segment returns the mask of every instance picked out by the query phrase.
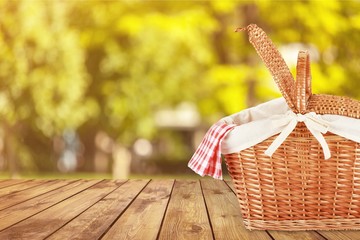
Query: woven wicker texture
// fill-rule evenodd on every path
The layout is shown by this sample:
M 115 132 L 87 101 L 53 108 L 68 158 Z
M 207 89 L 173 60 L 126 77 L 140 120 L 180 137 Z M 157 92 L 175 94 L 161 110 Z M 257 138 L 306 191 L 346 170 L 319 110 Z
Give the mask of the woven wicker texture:
M 311 81 L 310 62 L 310 58 L 309 53 L 304 51 L 300 51 L 298 57 L 296 82 L 294 91 L 293 95 L 295 99 L 295 104 L 297 112 L 299 112 L 303 114 L 306 113 L 308 101 L 312 94 L 311 87 Z
M 299 123 L 294 130 L 271 157 L 264 155 L 265 151 L 278 135 L 272 137 L 252 147 L 237 153 L 224 155 L 225 160 L 236 190 L 245 225 L 249 229 L 298 230 L 360 229 L 360 144 L 330 133 L 323 134 L 331 152 L 330 160 L 324 160 L 323 151 L 319 143 L 309 131 L 303 123 Z M 289 75 L 288 68 L 279 53 L 263 31 L 255 25 L 250 25 L 247 29 L 249 33 L 249 39 L 271 72 L 289 106 L 293 111 L 302 113 L 313 112 L 320 114 L 334 114 L 360 118 L 360 102 L 346 97 L 323 95 L 315 95 L 311 93 L 311 80 L 309 54 L 305 52 L 299 52 L 297 68 L 296 84 Z
M 269 38 L 267 37 L 265 32 L 255 24 L 251 24 L 245 28 L 239 28 L 235 31 L 242 31 L 247 30 L 249 36 L 249 40 L 254 47 L 258 54 L 260 56 L 264 63 L 270 71 L 281 92 L 283 96 L 286 100 L 290 108 L 295 111 L 296 109 L 294 104 L 293 93 L 293 89 L 295 88 L 294 79 L 288 67 L 285 62 L 280 53 Z
M 265 32 L 255 24 L 251 24 L 245 28 L 239 28 L 235 31 L 242 31 L 247 30 L 250 42 L 254 47 L 273 77 L 288 105 L 295 113 L 299 112 L 296 103 L 299 99 L 296 92 L 300 84 L 296 83 L 289 69 L 281 55 L 272 42 L 267 36 Z M 327 95 L 319 95 L 311 94 L 311 83 L 310 62 L 308 54 L 305 52 L 300 51 L 298 59 L 297 72 L 297 83 L 298 80 L 302 81 L 301 74 L 305 77 L 308 84 L 307 90 L 309 99 L 306 99 L 307 103 L 307 108 L 306 112 L 315 112 L 319 114 L 334 114 L 352 117 L 355 118 L 360 118 L 360 105 L 359 101 L 347 97 Z

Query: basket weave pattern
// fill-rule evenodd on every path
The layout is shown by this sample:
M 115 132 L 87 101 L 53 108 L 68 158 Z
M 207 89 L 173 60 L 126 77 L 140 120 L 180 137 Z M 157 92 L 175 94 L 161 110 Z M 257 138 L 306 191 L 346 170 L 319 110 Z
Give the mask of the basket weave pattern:
M 254 146 L 239 152 L 225 155 L 225 160 L 236 190 L 245 226 L 249 229 L 294 230 L 331 229 L 360 229 L 360 144 L 339 136 L 329 133 L 323 134 L 331 152 L 330 160 L 324 160 L 323 151 L 319 143 L 303 123 L 299 122 L 297 126 L 271 157 L 264 154 L 265 151 L 275 139 L 277 135 L 270 138 Z M 250 40 L 272 74 L 290 108 L 297 113 L 315 112 L 319 114 L 336 114 L 356 118 L 360 117 L 360 105 L 359 101 L 344 97 L 325 95 L 312 95 L 311 90 L 311 81 L 309 57 L 306 52 L 299 52 L 297 71 L 297 81 L 295 82 L 281 56 L 262 30 L 255 25 L 251 25 L 247 28 Z

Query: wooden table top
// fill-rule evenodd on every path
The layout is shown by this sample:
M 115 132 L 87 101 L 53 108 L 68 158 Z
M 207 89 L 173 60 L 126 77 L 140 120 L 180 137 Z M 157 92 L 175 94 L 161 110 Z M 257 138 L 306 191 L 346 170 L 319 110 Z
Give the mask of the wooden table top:
M 360 232 L 356 231 L 248 231 L 243 226 L 237 199 L 233 191 L 231 182 L 208 179 L 198 180 L 0 180 L 0 239 L 82 239 L 201 239 L 254 239 L 258 240 L 271 239 L 279 240 L 304 239 L 360 239 Z

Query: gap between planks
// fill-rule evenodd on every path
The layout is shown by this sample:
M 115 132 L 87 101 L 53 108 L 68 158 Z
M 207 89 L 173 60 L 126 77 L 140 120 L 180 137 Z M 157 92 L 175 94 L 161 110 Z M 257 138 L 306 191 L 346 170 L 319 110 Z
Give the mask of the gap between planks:
M 240 210 L 233 186 L 231 181 L 223 181 L 207 179 L 199 180 L 147 180 L 147 184 L 139 188 L 124 202 L 124 206 L 117 208 L 117 204 L 123 193 L 128 193 L 126 189 L 119 190 L 127 184 L 123 183 L 119 186 L 111 186 L 108 179 L 103 181 L 108 190 L 101 192 L 88 190 L 102 181 L 83 181 L 69 182 L 64 186 L 52 189 L 52 181 L 16 181 L 12 183 L 6 180 L 0 181 L 0 199 L 15 196 L 19 202 L 0 211 L 0 238 L 5 240 L 3 233 L 9 233 L 8 229 L 22 230 L 13 226 L 18 224 L 27 230 L 28 226 L 23 222 L 31 224 L 28 219 L 34 218 L 38 215 L 43 215 L 51 219 L 50 209 L 56 208 L 58 213 L 62 213 L 60 205 L 72 198 L 86 199 L 91 197 L 91 193 L 100 194 L 92 199 L 92 203 L 73 214 L 56 227 L 47 232 L 49 239 L 62 239 L 73 235 L 67 235 L 84 232 L 88 235 L 78 235 L 79 239 L 90 236 L 96 226 L 108 220 L 104 217 L 115 210 L 111 219 L 105 224 L 106 228 L 101 228 L 94 239 L 102 237 L 106 239 L 124 233 L 117 230 L 119 226 L 131 237 L 141 236 L 150 239 L 166 239 L 175 237 L 194 236 L 198 239 L 228 239 L 263 239 L 288 240 L 295 239 L 318 240 L 328 239 L 335 240 L 339 239 L 343 240 L 360 239 L 359 231 L 248 231 L 243 226 Z M 21 199 L 21 192 L 25 192 L 29 199 Z M 144 222 L 138 221 L 144 218 L 150 220 Z M 140 209 L 143 215 L 136 216 Z M 187 204 L 195 206 L 192 210 Z M 40 194 L 31 193 L 31 189 Z M 83 197 L 75 197 L 79 194 L 83 194 Z M 152 234 L 146 234 L 149 228 Z M 122 224 L 125 219 L 129 224 Z M 154 197 L 154 192 L 160 192 Z M 138 225 L 132 225 L 136 221 Z M 165 187 L 160 191 L 161 186 Z

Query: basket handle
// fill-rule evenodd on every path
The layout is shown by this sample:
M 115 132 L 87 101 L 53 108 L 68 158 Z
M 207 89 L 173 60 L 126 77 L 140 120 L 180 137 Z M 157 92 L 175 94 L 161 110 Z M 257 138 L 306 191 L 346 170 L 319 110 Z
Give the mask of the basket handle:
M 310 60 L 309 53 L 306 51 L 299 51 L 298 56 L 296 72 L 296 86 L 294 89 L 294 95 L 296 99 L 296 106 L 297 112 L 303 114 L 307 112 L 307 105 L 308 101 L 312 94 L 311 83 Z
M 234 31 L 242 31 L 247 30 L 249 36 L 249 40 L 269 70 L 287 103 L 290 108 L 295 112 L 297 111 L 296 104 L 296 98 L 294 94 L 295 82 L 293 77 L 289 69 L 281 55 L 272 42 L 267 36 L 265 32 L 255 24 L 251 24 L 244 28 L 239 28 Z

